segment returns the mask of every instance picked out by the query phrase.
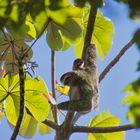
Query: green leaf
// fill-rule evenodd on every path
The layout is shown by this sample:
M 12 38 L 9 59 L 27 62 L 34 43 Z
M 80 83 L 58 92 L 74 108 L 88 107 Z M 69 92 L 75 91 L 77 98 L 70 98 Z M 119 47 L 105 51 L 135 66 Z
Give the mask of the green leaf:
M 55 4 L 53 4 L 53 10 L 52 8 L 52 4 L 51 0 L 45 0 L 45 4 L 46 10 L 45 8 L 47 16 L 53 20 L 55 22 L 61 24 L 63 24 L 66 20 L 68 16 L 68 15 L 67 7 L 69 4 L 67 0 L 61 0 L 61 3 L 58 4 L 60 4 L 59 8 L 56 7 L 58 6 L 55 1 Z
M 39 124 L 39 128 L 40 134 L 45 135 L 43 134 L 50 133 L 54 130 L 52 128 L 48 126 L 43 123 L 40 122 Z M 47 119 L 52 120 L 50 121 L 54 121 L 52 113 L 52 112 L 51 108 L 47 117 Z
M 33 137 L 36 133 L 37 129 L 38 122 L 36 121 L 38 120 L 36 120 L 31 116 L 26 113 L 25 113 L 22 123 L 19 133 L 21 136 L 29 138 Z
M 11 124 L 15 126 L 19 115 L 19 105 L 20 107 L 19 102 L 19 97 L 12 95 L 11 95 L 7 97 L 6 102 L 6 106 L 5 110 L 6 116 L 8 120 Z
M 38 32 L 41 32 L 46 23 L 48 19 L 47 13 L 44 11 L 43 11 L 39 13 L 36 17 L 34 21 L 35 25 L 35 29 L 36 28 Z
M 28 28 L 27 34 L 34 39 L 36 38 L 36 31 L 34 26 L 30 21 L 26 20 L 25 25 L 29 27 Z
M 41 121 L 43 121 L 46 117 L 48 115 L 49 109 L 50 106 L 48 102 L 44 97 L 42 94 L 44 93 L 48 94 L 48 89 L 46 87 L 45 83 L 41 77 L 39 77 L 36 79 L 34 79 L 28 76 L 26 76 L 25 83 L 25 105 L 29 110 L 32 114 L 36 120 Z M 19 95 L 19 83 L 16 83 L 12 90 L 14 95 L 20 96 Z
M 76 21 L 72 18 L 68 18 L 64 24 L 63 25 L 55 23 L 56 22 L 51 21 L 51 22 L 48 27 L 47 30 L 47 42 L 50 48 L 52 48 L 54 50 L 65 50 L 69 45 L 67 44 L 77 44 L 79 41 L 81 33 L 81 28 Z
M 92 127 L 104 127 L 117 126 L 119 125 L 120 119 L 119 119 L 112 115 L 111 114 L 109 111 L 104 111 L 106 112 L 103 112 L 100 114 L 94 117 L 90 122 L 89 126 Z M 125 138 L 125 133 L 123 132 L 118 132 L 114 133 L 108 133 L 104 134 L 104 133 L 99 134 L 95 133 L 89 133 L 88 135 L 88 139 L 91 140 L 124 140 Z
M 12 22 L 9 21 L 5 26 L 9 33 L 10 34 L 14 37 L 14 38 L 22 40 L 20 39 L 24 40 L 29 41 L 31 41 L 31 40 L 36 38 L 36 31 L 34 26 L 33 23 L 28 20 L 26 20 L 25 23 L 24 23 L 17 28 L 13 28 Z
M 48 101 L 43 95 L 44 92 L 47 96 L 48 94 L 48 90 L 46 87 L 45 83 L 41 77 L 39 77 L 36 79 L 34 79 L 28 76 L 26 76 L 25 83 L 25 105 L 27 108 L 32 114 L 37 121 L 43 121 L 48 115 L 50 108 Z M 19 84 L 19 77 L 18 75 L 14 76 L 13 75 L 11 79 L 8 75 L 4 78 L 0 78 L 0 89 L 2 94 L 1 98 L 5 97 L 8 93 L 9 95 L 6 99 L 6 115 L 8 120 L 11 124 L 15 126 L 18 117 L 19 111 L 19 95 L 20 91 Z
M 136 127 L 139 127 L 140 125 L 140 77 L 139 79 L 130 84 L 126 87 L 125 86 L 125 90 L 123 90 L 128 92 L 126 96 L 123 100 L 123 104 L 127 104 L 128 105 L 130 110 L 129 110 L 128 114 L 128 118 L 130 118 L 133 122 Z
M 114 33 L 114 28 L 113 24 L 111 20 L 103 16 L 101 12 L 99 11 L 98 11 L 95 22 L 94 30 L 94 34 L 92 38 L 92 43 L 96 44 L 97 52 L 100 58 L 100 59 L 104 59 L 104 58 L 108 53 L 110 50 L 112 43 L 112 41 Z M 87 24 L 88 20 L 89 13 L 89 9 L 86 8 L 82 11 L 84 12 L 83 15 L 84 15 L 83 18 L 84 23 L 83 24 L 84 29 L 83 31 L 83 35 L 78 45 L 76 45 L 75 50 L 75 52 L 77 57 L 81 57 L 82 52 L 84 44 L 84 39 L 86 31 Z
M 54 50 L 58 50 L 57 51 L 62 49 L 64 44 L 63 45 L 63 41 L 60 33 L 58 28 L 57 28 L 53 22 L 49 24 L 47 30 L 47 42 L 49 46 L 50 47 Z
M 40 94 L 36 92 L 31 92 L 33 93 L 28 93 L 25 95 L 26 97 L 25 96 L 26 100 L 26 106 L 32 114 L 37 121 L 44 121 L 46 118 L 49 112 L 50 106 L 47 100 Z
M 11 72 L 12 75 L 14 75 L 18 73 L 18 67 L 14 64 L 17 63 L 17 59 L 16 59 L 12 49 L 9 43 L 9 41 L 12 41 L 14 45 L 15 51 L 16 54 L 19 55 L 22 53 L 26 52 L 29 47 L 23 40 L 17 40 L 8 34 L 7 35 L 8 41 L 6 40 L 4 40 L 3 44 L 0 45 L 0 53 L 2 54 L 1 56 L 1 60 L 5 61 L 5 68 L 4 68 L 6 73 L 9 72 Z M 25 56 L 24 59 L 24 63 L 27 63 L 29 59 L 30 60 L 31 59 L 33 54 L 32 50 L 31 48 Z

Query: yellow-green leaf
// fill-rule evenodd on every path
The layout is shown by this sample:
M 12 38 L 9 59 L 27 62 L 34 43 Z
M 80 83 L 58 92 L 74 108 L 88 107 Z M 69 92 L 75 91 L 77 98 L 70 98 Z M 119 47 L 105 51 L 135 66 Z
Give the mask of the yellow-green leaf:
M 29 26 L 28 27 L 28 29 L 27 34 L 34 39 L 36 38 L 36 31 L 34 26 L 33 23 L 29 22 L 31 21 L 26 20 L 25 25 Z
M 45 135 L 43 134 L 50 133 L 54 130 L 52 128 L 48 126 L 43 123 L 40 122 L 39 125 L 39 130 L 40 134 Z M 54 121 L 52 113 L 52 110 L 50 110 L 48 115 L 47 118 L 48 119 L 52 121 Z
M 81 28 L 77 22 L 71 17 L 69 17 L 65 22 L 63 25 L 56 23 L 52 21 L 49 24 L 49 25 L 47 29 L 47 42 L 50 48 L 54 49 L 52 50 L 57 50 L 57 51 L 61 50 L 65 50 L 69 45 L 67 44 L 76 44 L 78 43 L 80 38 L 81 32 L 82 31 Z
M 92 43 L 96 44 L 97 52 L 100 58 L 102 59 L 107 55 L 110 50 L 112 43 L 112 41 L 114 33 L 114 27 L 112 21 L 108 18 L 104 17 L 100 11 L 98 11 L 96 17 L 94 28 L 94 33 L 92 39 Z M 88 19 L 89 13 L 89 9 L 85 8 L 83 11 L 83 25 L 84 29 L 83 32 L 83 36 L 81 38 L 80 42 L 75 47 L 75 52 L 77 57 L 81 57 L 82 52 L 84 44 L 84 39 L 87 26 Z
M 6 106 L 5 110 L 6 116 L 9 122 L 14 126 L 15 126 L 19 115 L 19 105 L 20 107 L 19 102 L 19 97 L 12 95 L 11 95 L 7 97 L 6 102 Z
M 44 121 L 46 118 L 49 112 L 50 106 L 47 100 L 39 93 L 35 92 L 31 92 L 30 94 L 30 92 L 24 96 L 27 96 L 25 97 L 26 99 L 26 106 L 32 114 L 36 120 L 40 121 Z
M 37 129 L 38 122 L 36 121 L 38 120 L 36 120 L 31 116 L 26 113 L 25 113 L 22 123 L 19 133 L 21 136 L 29 138 L 33 137 L 36 133 Z
M 117 126 L 119 125 L 120 119 L 112 115 L 111 114 L 109 111 L 104 111 L 106 112 L 103 112 L 93 118 L 90 122 L 89 126 L 92 127 L 104 127 Z M 89 133 L 88 136 L 88 140 L 124 140 L 125 138 L 125 133 L 123 132 L 117 132 L 115 133 L 105 133 L 107 134 L 103 133 L 99 134 L 95 133 Z

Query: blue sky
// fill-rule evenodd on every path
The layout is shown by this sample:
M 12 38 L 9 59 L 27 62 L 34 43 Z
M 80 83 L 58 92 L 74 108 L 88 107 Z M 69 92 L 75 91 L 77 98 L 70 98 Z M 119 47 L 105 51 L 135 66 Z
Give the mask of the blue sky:
M 122 58 L 118 63 L 109 73 L 104 80 L 100 83 L 100 92 L 101 96 L 100 99 L 100 107 L 99 112 L 93 111 L 86 115 L 80 118 L 77 124 L 83 125 L 87 124 L 89 120 L 97 114 L 105 110 L 109 110 L 112 114 L 122 119 L 122 124 L 126 124 L 130 122 L 126 118 L 126 114 L 128 110 L 127 106 L 122 106 L 121 102 L 125 95 L 122 91 L 125 86 L 134 80 L 138 77 L 138 73 L 136 71 L 138 61 L 140 57 L 136 46 L 134 45 Z M 98 64 L 99 72 L 101 72 L 105 67 L 118 53 L 121 48 L 132 38 L 133 34 L 140 25 L 140 22 L 134 22 L 128 18 L 128 14 L 127 7 L 122 4 L 118 4 L 109 0 L 112 5 L 106 5 L 105 8 L 101 9 L 104 15 L 110 18 L 114 23 L 115 29 L 115 33 L 111 50 L 107 57 L 102 61 L 98 59 Z M 39 67 L 37 70 L 37 75 L 41 75 L 45 80 L 49 90 L 51 90 L 50 63 L 51 58 L 50 53 L 51 52 L 46 43 L 44 35 L 36 44 L 33 49 L 34 51 L 34 55 L 33 60 L 37 61 Z M 70 49 L 64 52 L 56 52 L 56 79 L 59 80 L 60 76 L 65 72 L 71 70 L 73 60 L 75 59 L 74 50 L 72 46 Z M 0 123 L 0 135 L 2 140 L 7 140 L 11 138 L 12 131 L 7 122 L 5 116 Z M 140 130 L 132 130 L 126 132 L 126 140 L 133 140 L 131 139 L 139 140 Z M 38 133 L 31 140 L 53 140 L 54 134 L 49 134 L 42 136 Z M 83 134 L 79 133 L 81 134 L 76 134 L 72 135 L 70 140 L 80 139 L 83 140 L 87 140 L 87 134 Z M 19 136 L 17 140 L 27 140 Z M 63 116 L 59 119 L 62 120 Z M 59 98 L 62 99 L 64 98 Z

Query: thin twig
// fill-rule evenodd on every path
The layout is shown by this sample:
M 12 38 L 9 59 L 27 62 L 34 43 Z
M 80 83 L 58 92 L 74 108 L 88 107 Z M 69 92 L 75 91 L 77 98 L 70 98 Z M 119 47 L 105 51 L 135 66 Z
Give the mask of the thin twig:
M 131 40 L 123 47 L 119 53 L 106 67 L 100 75 L 99 78 L 99 82 L 100 82 L 104 79 L 107 74 L 113 67 L 120 59 L 131 46 L 132 48 L 132 46 L 134 43 L 133 39 Z
M 85 56 L 86 58 L 85 54 L 86 55 L 85 51 L 86 52 L 88 46 L 91 44 L 92 36 L 94 33 L 94 26 L 97 12 L 98 8 L 97 7 L 92 5 L 90 11 L 88 22 L 87 27 L 87 29 L 84 42 L 84 46 L 82 55 L 82 59 L 85 60 Z
M 41 32 L 40 32 L 38 36 L 31 45 L 25 52 L 23 56 L 23 59 L 25 57 L 27 53 L 31 50 L 34 45 L 42 35 L 48 26 L 51 20 L 49 17 L 44 27 Z
M 110 133 L 122 131 L 127 131 L 128 130 L 135 129 L 137 128 L 132 125 L 132 124 L 129 124 L 120 126 L 104 127 L 93 127 L 79 126 L 74 126 L 73 129 L 73 133 L 77 132 L 80 133 L 78 132 L 83 133 Z
M 54 99 L 56 100 L 56 95 L 55 90 L 56 84 L 55 79 L 56 81 L 55 76 L 55 51 L 51 50 L 51 74 L 52 82 L 51 80 L 52 86 L 52 94 Z M 57 107 L 52 105 L 52 111 L 55 123 L 58 123 L 57 108 Z

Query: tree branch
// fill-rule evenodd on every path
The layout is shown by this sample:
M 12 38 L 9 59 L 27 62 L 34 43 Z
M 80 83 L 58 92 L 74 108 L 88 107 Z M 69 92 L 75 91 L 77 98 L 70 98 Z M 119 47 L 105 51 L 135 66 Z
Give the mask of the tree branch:
M 19 73 L 20 87 L 20 109 L 18 119 L 13 133 L 11 137 L 11 140 L 16 140 L 17 134 L 18 136 L 19 131 L 22 121 L 24 114 L 24 92 L 25 94 L 24 87 L 24 81 L 25 77 L 23 67 L 22 59 L 20 60 L 20 56 L 19 58 L 20 62 L 19 60 L 18 62 L 19 66 Z
M 55 79 L 55 51 L 51 50 L 51 72 L 52 82 L 51 80 L 52 86 L 52 94 L 54 99 L 56 100 L 55 86 L 56 82 Z M 57 108 L 57 106 L 53 106 L 52 104 L 52 111 L 54 119 L 55 122 L 58 123 Z
M 97 12 L 98 8 L 97 7 L 92 5 L 90 10 L 89 19 L 88 20 L 87 29 L 84 42 L 84 46 L 82 55 L 82 59 L 85 60 L 85 56 L 86 58 L 85 54 L 86 55 L 85 51 L 86 53 L 87 48 L 91 43 L 92 36 L 94 33 L 94 26 Z
M 131 124 L 127 124 L 127 125 L 116 126 L 108 127 L 93 127 L 79 126 L 74 126 L 72 132 L 73 130 L 73 133 L 77 132 L 80 133 L 78 132 L 83 133 L 110 133 L 114 132 L 125 131 L 137 128 L 135 127 Z
M 23 66 L 24 65 L 22 61 L 22 56 L 18 56 L 16 52 L 14 47 L 14 43 L 13 41 L 9 41 L 9 40 L 5 32 L 3 31 L 5 30 L 2 30 L 3 34 L 4 34 L 5 38 L 8 42 L 10 47 L 11 47 L 11 49 L 13 52 L 17 61 L 18 61 L 19 78 L 20 84 L 20 107 L 18 119 L 16 123 L 16 125 L 13 133 L 10 139 L 12 140 L 16 140 L 17 134 L 18 136 L 19 131 L 22 121 L 24 113 L 24 92 L 25 94 L 24 87 L 24 81 L 25 77 L 24 73 Z
M 47 119 L 46 120 L 42 122 L 44 124 L 56 130 L 59 129 L 59 125 L 58 125 L 55 123 Z
M 131 46 L 132 48 L 132 46 L 134 43 L 133 39 L 131 40 L 123 47 L 119 53 L 106 67 L 100 75 L 99 78 L 99 82 L 100 82 L 104 79 L 107 74 L 113 67 L 120 59 Z
M 54 122 L 48 119 L 47 119 L 43 121 L 42 122 L 42 123 L 56 130 L 57 129 L 59 129 L 59 125 L 58 125 Z M 26 110 L 28 114 L 34 118 L 34 117 L 27 107 L 25 107 Z

